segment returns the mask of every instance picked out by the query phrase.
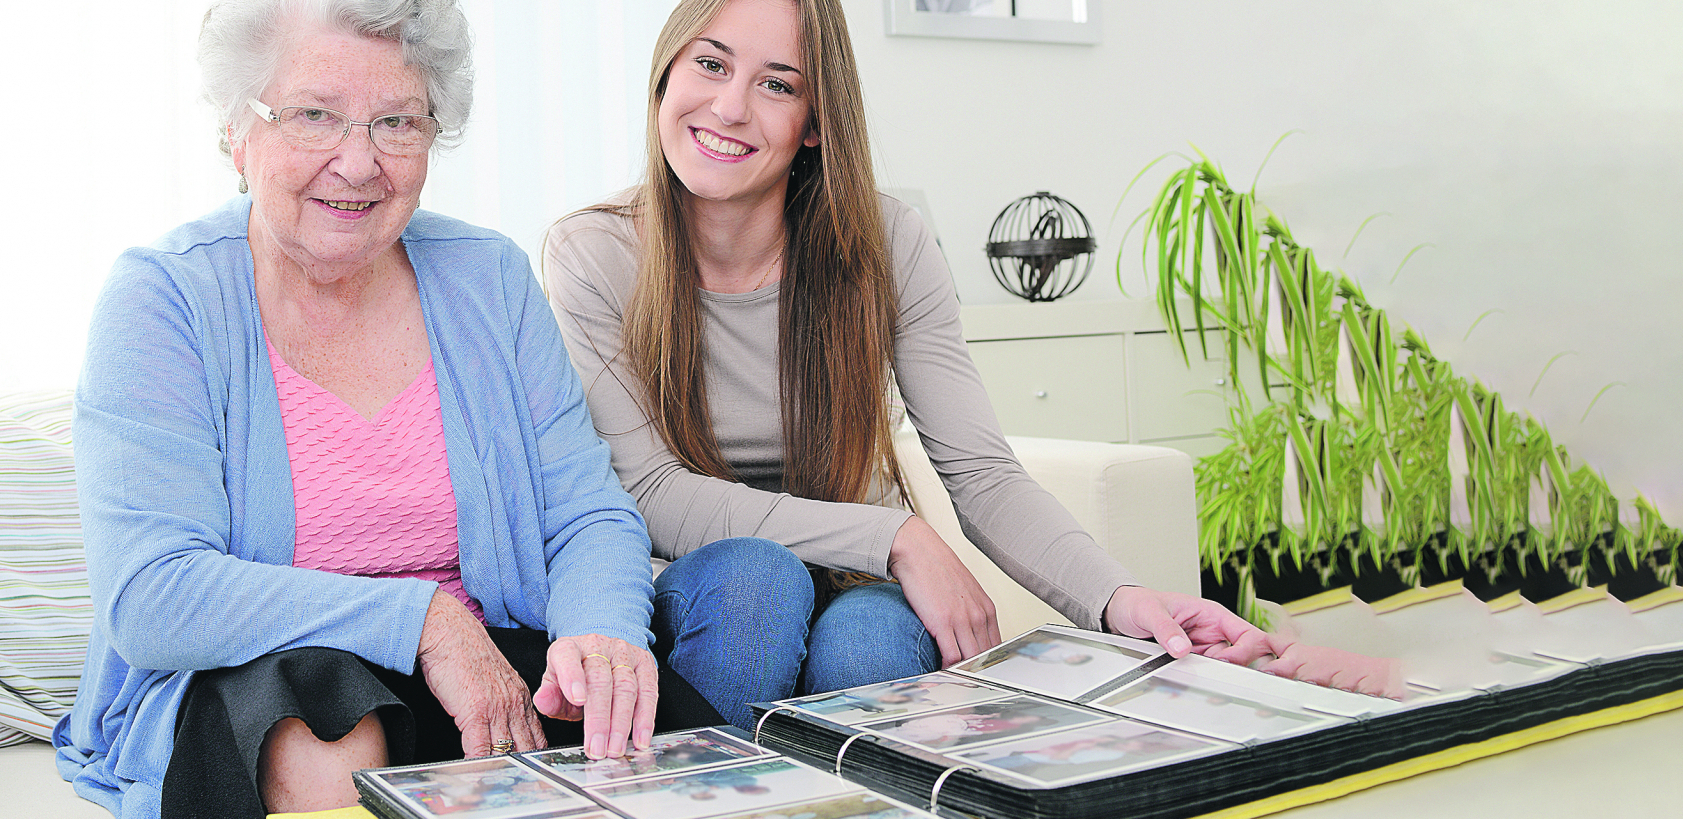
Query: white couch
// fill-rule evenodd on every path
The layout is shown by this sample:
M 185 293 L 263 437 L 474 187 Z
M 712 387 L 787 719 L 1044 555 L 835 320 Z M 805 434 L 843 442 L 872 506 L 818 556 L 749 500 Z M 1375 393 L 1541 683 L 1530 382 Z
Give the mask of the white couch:
M 1007 440 L 1030 475 L 1054 495 L 1093 537 L 1145 585 L 1164 590 L 1199 595 L 1195 492 L 1191 460 L 1184 452 L 1160 447 L 1010 436 Z M 1001 634 L 1008 638 L 1046 622 L 1065 624 L 1069 621 L 1010 579 L 964 538 L 946 492 L 911 430 L 897 435 L 896 446 L 915 504 L 924 518 L 952 545 L 992 598 L 998 610 Z
M 1012 437 L 1010 442 L 1030 474 L 1050 490 L 1103 545 L 1149 586 L 1192 594 L 1198 593 L 1194 490 L 1190 459 L 1182 453 L 1165 448 Z M 963 539 L 946 493 L 910 431 L 896 440 L 916 504 L 934 528 L 955 547 L 993 599 L 998 610 L 1002 634 L 1011 636 L 1044 622 L 1067 622 L 1008 578 Z M 0 816 L 100 819 L 108 814 L 76 796 L 54 770 L 52 748 L 41 741 L 0 748 Z M 0 475 L 0 521 L 7 520 L 5 505 L 32 496 L 26 492 L 8 492 Z M 67 418 L 68 393 L 47 397 L 50 416 Z M 30 435 L 29 426 L 13 424 L 0 435 L 0 446 L 12 446 L 20 435 Z M 6 660 L 5 623 L 0 621 L 0 665 Z M 67 441 L 61 435 L 49 450 L 62 459 Z M 0 424 L 8 420 L 9 397 L 0 397 Z M 31 396 L 32 410 L 39 412 L 43 396 Z M 6 561 L 8 552 L 0 547 L 0 562 Z

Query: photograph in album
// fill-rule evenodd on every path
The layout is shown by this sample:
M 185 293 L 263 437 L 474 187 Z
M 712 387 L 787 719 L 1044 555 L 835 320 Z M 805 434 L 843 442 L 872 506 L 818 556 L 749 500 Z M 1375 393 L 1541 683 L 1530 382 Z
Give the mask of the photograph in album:
M 858 792 L 811 802 L 779 806 L 761 811 L 724 816 L 719 819 L 933 819 L 933 814 L 891 800 L 881 795 L 867 792 Z
M 1176 669 L 1170 666 L 1098 700 L 1093 705 L 1151 723 L 1191 731 L 1233 742 L 1274 739 L 1323 729 L 1347 721 L 1342 717 L 1310 711 L 1290 701 L 1278 700 L 1234 686 L 1174 673 Z
M 1006 742 L 954 755 L 957 760 L 1003 771 L 1037 785 L 1057 785 L 1115 776 L 1233 749 L 1231 744 L 1135 722 L 1122 720 L 1104 723 L 1086 728 Z
M 448 816 L 458 819 L 516 819 L 520 817 L 552 816 L 565 811 L 584 811 L 598 806 L 510 757 L 490 757 L 456 762 L 383 769 L 363 773 L 374 786 L 405 810 L 401 815 L 421 817 Z
M 1389 699 L 1348 692 L 1263 673 L 1249 668 L 1196 655 L 1187 655 L 1141 679 L 1159 678 L 1184 683 L 1192 687 L 1236 694 L 1245 699 L 1273 705 L 1289 704 L 1295 710 L 1354 718 L 1378 715 L 1404 709 L 1406 704 Z M 1106 688 L 1090 703 L 1101 707 L 1108 702 L 1116 702 L 1131 685 Z
M 893 681 L 791 700 L 788 704 L 838 723 L 848 725 L 919 713 L 1000 698 L 1013 693 L 953 675 L 938 673 L 914 678 Z
M 1064 730 L 1097 721 L 1105 717 L 1095 712 L 1029 696 L 1021 695 L 1007 698 L 882 722 L 863 725 L 866 730 L 898 740 L 935 750 L 963 747 L 1049 731 Z
M 1044 627 L 1022 635 L 957 666 L 955 670 L 1018 688 L 1067 700 L 1076 700 L 1104 682 L 1115 679 L 1135 670 L 1164 652 L 1153 644 L 1130 640 L 1133 645 L 1124 645 L 1106 635 L 1052 627 Z
M 858 786 L 837 777 L 785 759 L 771 759 L 717 768 L 701 769 L 674 776 L 634 780 L 595 788 L 590 791 L 612 808 L 636 819 L 692 819 L 745 812 L 859 790 Z
M 646 750 L 639 751 L 628 748 L 626 755 L 619 758 L 589 759 L 580 748 L 546 750 L 527 753 L 522 756 L 541 769 L 583 786 L 591 786 L 640 777 L 664 774 L 670 775 L 687 769 L 738 761 L 768 755 L 763 749 L 714 729 L 701 729 L 657 736 Z

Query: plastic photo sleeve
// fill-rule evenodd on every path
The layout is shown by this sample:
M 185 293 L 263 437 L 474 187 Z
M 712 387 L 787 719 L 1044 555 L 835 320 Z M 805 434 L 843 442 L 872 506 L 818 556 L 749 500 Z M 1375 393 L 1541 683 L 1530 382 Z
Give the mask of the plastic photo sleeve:
M 1095 712 L 1023 695 L 1014 697 L 865 725 L 865 729 L 933 750 L 961 747 L 1047 731 L 1061 730 L 1105 719 Z
M 577 784 L 587 786 L 640 777 L 675 773 L 683 770 L 744 760 L 770 754 L 762 748 L 713 729 L 701 729 L 655 736 L 648 750 L 627 752 L 622 758 L 589 759 L 581 747 L 546 750 L 526 753 L 522 756 L 537 767 Z
M 739 814 L 732 814 L 722 819 L 934 819 L 934 815 L 908 806 L 875 793 L 859 792 L 811 802 L 779 806 L 768 810 Z
M 1015 692 L 989 686 L 981 682 L 943 673 L 936 673 L 917 677 L 848 689 L 789 701 L 796 708 L 822 717 L 837 724 L 850 725 L 1006 697 Z
M 1053 785 L 1112 776 L 1233 749 L 1232 744 L 1126 720 L 1117 720 L 1072 731 L 1006 742 L 958 754 L 958 760 L 999 770 L 1036 784 Z
M 449 816 L 461 819 L 513 819 L 517 817 L 550 816 L 569 811 L 580 811 L 597 806 L 554 781 L 508 757 L 492 757 L 458 762 L 381 770 L 367 773 L 368 777 L 394 801 L 420 816 Z
M 1019 688 L 1067 700 L 1077 700 L 1084 694 L 1134 670 L 1164 653 L 1153 645 L 1141 643 L 1142 648 L 1124 645 L 1113 639 L 1100 639 L 1103 635 L 1044 627 L 1027 633 L 955 667 L 958 671 Z
M 1348 720 L 1337 716 L 1308 711 L 1288 701 L 1278 700 L 1243 689 L 1173 673 L 1173 669 L 1164 669 L 1100 699 L 1094 705 L 1134 718 L 1235 742 L 1254 740 L 1265 741 L 1326 728 Z
M 848 781 L 786 759 L 775 759 L 729 766 L 694 770 L 673 776 L 632 780 L 588 789 L 611 807 L 636 819 L 693 819 L 697 817 L 746 812 L 822 797 L 863 790 Z

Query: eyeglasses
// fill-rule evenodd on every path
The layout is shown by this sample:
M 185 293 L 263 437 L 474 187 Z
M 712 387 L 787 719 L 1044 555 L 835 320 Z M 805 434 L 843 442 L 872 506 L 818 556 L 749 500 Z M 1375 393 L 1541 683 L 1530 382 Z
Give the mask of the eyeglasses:
M 313 150 L 325 150 L 337 147 L 347 136 L 352 126 L 367 126 L 371 143 L 384 153 L 400 156 L 420 155 L 427 152 L 440 130 L 437 119 L 427 115 L 400 113 L 376 116 L 369 122 L 356 122 L 344 113 L 326 108 L 310 106 L 289 106 L 274 110 L 254 98 L 247 103 L 263 120 L 278 125 L 283 138 L 296 147 Z

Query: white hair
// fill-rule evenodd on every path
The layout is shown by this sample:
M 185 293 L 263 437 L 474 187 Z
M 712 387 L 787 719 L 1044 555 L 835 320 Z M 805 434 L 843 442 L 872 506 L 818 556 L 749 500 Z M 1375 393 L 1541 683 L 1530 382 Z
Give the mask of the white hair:
M 473 87 L 470 34 L 465 16 L 456 0 L 218 0 L 205 12 L 197 48 L 206 99 L 217 113 L 221 152 L 230 156 L 229 132 L 236 141 L 243 138 L 255 120 L 245 101 L 258 96 L 273 80 L 298 28 L 315 23 L 348 34 L 394 40 L 401 45 L 404 62 L 420 69 L 433 115 L 440 122 L 440 134 L 434 146 L 447 147 L 458 142 L 471 110 Z

